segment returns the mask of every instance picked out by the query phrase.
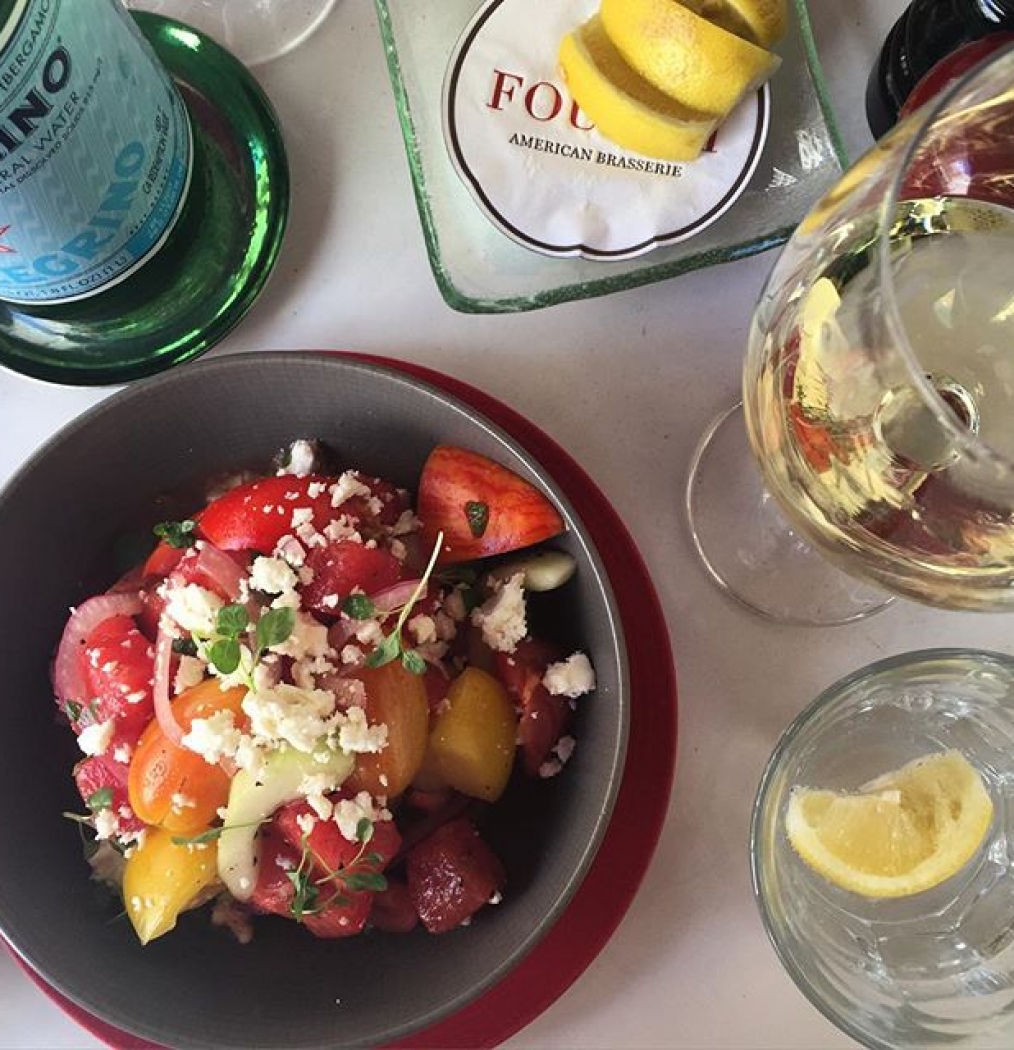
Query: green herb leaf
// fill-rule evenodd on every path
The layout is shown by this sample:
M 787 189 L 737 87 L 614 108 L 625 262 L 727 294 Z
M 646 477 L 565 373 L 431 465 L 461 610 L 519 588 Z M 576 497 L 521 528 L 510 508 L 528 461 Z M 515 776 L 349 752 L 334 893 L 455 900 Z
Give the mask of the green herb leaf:
M 75 723 L 79 721 L 84 710 L 83 705 L 76 701 L 72 700 L 67 700 L 64 706 L 65 713 L 70 721 Z
M 111 787 L 105 787 L 97 790 L 86 798 L 86 803 L 90 811 L 94 814 L 111 807 L 113 802 L 113 792 Z
M 373 822 L 364 816 L 358 822 L 356 826 L 355 833 L 356 841 L 364 844 L 369 842 L 372 838 L 374 829 Z
M 221 674 L 226 675 L 233 673 L 239 666 L 241 655 L 240 645 L 235 638 L 220 638 L 211 645 L 207 651 L 208 660 Z
M 344 875 L 343 881 L 347 889 L 354 892 L 371 891 L 378 892 L 387 889 L 387 881 L 384 875 L 376 872 L 366 871 L 346 871 Z
M 490 509 L 488 504 L 482 501 L 467 501 L 465 505 L 465 513 L 471 534 L 475 538 L 482 538 L 488 526 Z
M 160 523 L 154 526 L 153 531 L 154 535 L 172 547 L 180 549 L 192 546 L 197 542 L 194 534 L 196 527 L 196 522 L 187 518 L 178 522 L 169 521 Z
M 174 638 L 171 645 L 172 651 L 179 655 L 185 655 L 193 657 L 197 656 L 198 651 L 196 642 L 191 638 Z
M 366 594 L 350 594 L 345 600 L 341 609 L 351 618 L 357 620 L 365 620 L 370 618 L 376 613 L 376 608 L 372 600 Z
M 229 638 L 236 638 L 244 632 L 249 624 L 249 615 L 245 607 L 239 604 L 230 604 L 219 610 L 216 620 L 216 631 L 219 635 Z
M 365 661 L 366 666 L 373 668 L 384 666 L 398 658 L 401 652 L 400 630 L 385 637 L 379 646 L 368 655 Z
M 416 675 L 422 675 L 426 673 L 427 665 L 425 660 L 419 653 L 414 650 L 404 650 L 401 655 L 401 662 L 405 669 Z
M 273 646 L 279 645 L 288 639 L 295 627 L 295 612 L 290 606 L 265 610 L 257 622 L 256 631 L 256 642 L 259 653 Z
M 171 840 L 174 845 L 181 846 L 197 846 L 209 844 L 217 840 L 226 829 L 225 826 L 214 828 L 194 836 L 173 836 Z

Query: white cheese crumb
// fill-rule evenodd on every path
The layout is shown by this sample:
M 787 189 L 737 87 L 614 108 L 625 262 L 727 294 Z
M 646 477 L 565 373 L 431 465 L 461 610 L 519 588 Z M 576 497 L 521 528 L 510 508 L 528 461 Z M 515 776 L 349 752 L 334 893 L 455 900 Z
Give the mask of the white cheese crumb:
M 99 811 L 94 817 L 94 826 L 96 834 L 96 838 L 101 841 L 108 840 L 116 836 L 119 826 L 119 819 L 115 812 L 110 808 L 106 808 Z
M 174 694 L 178 695 L 202 682 L 205 675 L 206 664 L 201 660 L 195 657 L 183 654 L 180 658 L 174 681 Z
M 595 688 L 596 683 L 594 671 L 588 657 L 582 652 L 576 652 L 565 660 L 550 664 L 543 677 L 543 683 L 550 694 L 564 696 L 572 699 L 590 692 Z
M 333 819 L 344 837 L 350 841 L 356 842 L 358 826 L 361 820 L 366 819 L 372 823 L 392 819 L 391 814 L 386 808 L 376 805 L 368 792 L 358 792 L 354 799 L 342 799 L 334 807 Z
M 369 488 L 357 479 L 351 471 L 346 471 L 340 477 L 330 488 L 331 496 L 331 504 L 333 508 L 338 508 L 347 500 L 355 496 L 370 496 L 371 492 Z
M 114 723 L 112 719 L 108 719 L 102 722 L 86 726 L 78 737 L 78 745 L 84 754 L 90 756 L 97 756 L 105 753 L 112 739 L 114 731 Z
M 295 536 L 285 535 L 276 544 L 274 555 L 282 559 L 290 566 L 295 569 L 301 568 L 305 564 L 306 553 L 305 549 Z
M 252 735 L 277 743 L 286 742 L 298 750 L 307 753 L 312 752 L 320 741 L 334 726 L 335 699 L 333 693 L 327 690 L 303 689 L 293 685 L 282 683 L 269 689 L 247 694 L 242 703 L 243 710 L 249 716 Z
M 130 763 L 132 753 L 132 749 L 130 745 L 123 743 L 117 745 L 113 751 L 113 757 L 116 762 L 126 765 Z
M 260 556 L 254 559 L 249 576 L 251 588 L 269 594 L 276 595 L 295 589 L 298 581 L 295 573 L 288 562 L 278 557 L 268 557 Z
M 165 614 L 186 632 L 196 632 L 202 634 L 209 634 L 213 632 L 218 613 L 225 604 L 222 598 L 210 591 L 195 584 L 166 588 L 166 599 Z
M 524 573 L 517 573 L 500 585 L 491 598 L 472 612 L 472 623 L 481 629 L 483 641 L 494 651 L 509 653 L 514 652 L 518 644 L 527 633 L 525 596 L 523 586 Z
M 339 745 L 343 750 L 353 753 L 376 753 L 382 751 L 387 744 L 388 736 L 388 727 L 384 722 L 370 727 L 365 712 L 361 706 L 350 706 L 346 712 L 344 721 L 339 731 Z
M 421 645 L 437 641 L 436 623 L 431 616 L 424 614 L 417 614 L 407 621 L 407 629 L 413 636 L 417 644 Z
M 298 477 L 303 477 L 312 473 L 315 463 L 315 457 L 313 445 L 305 439 L 298 439 L 291 444 L 287 464 L 278 471 L 279 475 L 289 474 Z
M 195 718 L 191 723 L 189 730 L 181 740 L 182 746 L 200 755 L 210 764 L 215 765 L 224 757 L 234 757 L 241 742 L 242 734 L 235 726 L 232 710 L 220 710 L 205 718 Z

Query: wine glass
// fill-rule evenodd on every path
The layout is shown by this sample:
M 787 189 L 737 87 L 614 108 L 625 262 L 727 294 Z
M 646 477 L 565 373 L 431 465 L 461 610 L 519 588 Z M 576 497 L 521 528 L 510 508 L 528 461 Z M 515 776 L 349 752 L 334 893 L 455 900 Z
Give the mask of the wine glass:
M 200 30 L 225 47 L 247 66 L 259 65 L 288 53 L 314 33 L 331 11 L 337 0 L 128 0 L 129 7 L 164 15 Z
M 843 622 L 883 605 L 888 592 L 954 609 L 1014 609 L 1014 46 L 997 52 L 896 128 L 860 160 L 806 216 L 777 260 L 754 314 L 743 378 L 745 428 L 766 487 L 745 510 L 733 485 L 736 428 L 729 421 L 714 427 L 696 457 L 686 496 L 694 538 L 713 575 L 741 600 L 782 620 Z M 768 534 L 768 553 L 787 552 L 803 566 L 756 571 L 762 557 L 740 533 L 741 524 Z M 811 572 L 828 566 L 844 569 L 831 596 Z M 776 503 L 791 527 L 758 522 Z M 713 507 L 718 497 L 741 502 L 732 519 Z M 858 600 L 849 576 L 873 585 Z M 760 593 L 737 590 L 760 579 Z M 840 595 L 846 599 L 843 613 L 833 604 Z

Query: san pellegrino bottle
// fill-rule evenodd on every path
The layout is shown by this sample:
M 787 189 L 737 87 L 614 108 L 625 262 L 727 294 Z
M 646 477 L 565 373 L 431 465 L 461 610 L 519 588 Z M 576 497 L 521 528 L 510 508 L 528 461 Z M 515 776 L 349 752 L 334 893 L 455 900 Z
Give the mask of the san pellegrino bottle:
M 0 363 L 45 379 L 78 383 L 117 382 L 153 372 L 204 351 L 236 322 L 260 287 L 276 255 L 288 201 L 287 167 L 270 106 L 240 64 L 210 42 L 154 16 L 133 16 L 116 0 L 0 0 Z M 252 126 L 264 140 L 248 157 L 242 145 Z M 183 66 L 179 87 L 155 52 Z

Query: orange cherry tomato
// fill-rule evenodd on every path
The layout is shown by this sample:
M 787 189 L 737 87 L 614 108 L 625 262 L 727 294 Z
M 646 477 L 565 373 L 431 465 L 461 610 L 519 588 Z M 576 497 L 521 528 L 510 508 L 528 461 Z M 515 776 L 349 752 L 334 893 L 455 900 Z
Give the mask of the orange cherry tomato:
M 227 802 L 231 777 L 219 766 L 208 763 L 201 755 L 171 743 L 155 720 L 144 731 L 133 754 L 128 773 L 128 798 L 135 815 L 146 824 L 159 826 L 177 835 L 192 835 L 204 830 L 217 819 L 217 810 Z M 172 702 L 178 723 L 187 731 L 196 718 L 207 718 L 221 710 L 232 711 L 238 728 L 246 725 L 241 706 L 246 691 L 243 687 L 222 691 L 217 680 L 209 679 L 183 693 Z

